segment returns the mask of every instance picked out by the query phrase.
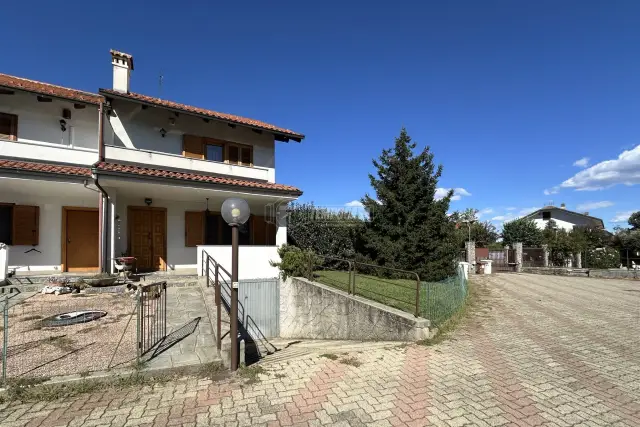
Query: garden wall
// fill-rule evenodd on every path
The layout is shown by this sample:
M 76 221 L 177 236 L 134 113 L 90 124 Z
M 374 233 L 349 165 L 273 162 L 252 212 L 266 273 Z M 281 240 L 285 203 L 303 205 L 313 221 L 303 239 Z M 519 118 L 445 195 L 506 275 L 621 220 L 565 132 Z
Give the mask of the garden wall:
M 281 282 L 280 295 L 280 337 L 287 338 L 362 340 L 414 341 L 429 338 L 429 320 L 415 317 L 413 315 L 361 297 L 350 295 L 345 292 L 301 278 L 291 278 Z
M 523 267 L 521 272 L 526 273 L 553 275 L 557 275 L 612 279 L 640 279 L 640 270 L 605 269 L 581 269 L 558 267 Z

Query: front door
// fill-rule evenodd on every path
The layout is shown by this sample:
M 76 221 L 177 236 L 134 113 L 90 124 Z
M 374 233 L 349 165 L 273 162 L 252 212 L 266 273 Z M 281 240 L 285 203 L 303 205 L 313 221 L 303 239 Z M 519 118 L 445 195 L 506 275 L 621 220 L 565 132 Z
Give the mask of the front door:
M 163 208 L 129 207 L 128 217 L 129 227 L 129 254 L 137 259 L 137 267 L 141 270 L 166 270 L 166 210 Z
M 64 254 L 66 259 L 64 263 L 66 271 L 90 271 L 99 269 L 99 220 L 98 211 L 94 209 L 86 209 L 64 208 L 65 231 Z

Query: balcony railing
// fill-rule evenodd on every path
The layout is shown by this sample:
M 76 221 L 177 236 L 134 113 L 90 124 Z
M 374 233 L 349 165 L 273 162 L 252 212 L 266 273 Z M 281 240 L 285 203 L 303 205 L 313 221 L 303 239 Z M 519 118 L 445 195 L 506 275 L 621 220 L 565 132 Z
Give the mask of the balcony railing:
M 107 145 L 105 148 L 105 156 L 107 161 L 124 161 L 128 163 L 135 163 L 145 167 L 169 168 L 224 175 L 257 180 L 269 181 L 270 175 L 268 168 L 233 165 L 219 162 L 188 158 L 178 155 L 145 150 L 133 149 Z
M 27 161 L 44 161 L 83 165 L 90 165 L 94 163 L 98 160 L 98 151 L 90 149 L 40 142 L 12 141 L 0 140 L 0 156 L 5 157 L 25 159 Z

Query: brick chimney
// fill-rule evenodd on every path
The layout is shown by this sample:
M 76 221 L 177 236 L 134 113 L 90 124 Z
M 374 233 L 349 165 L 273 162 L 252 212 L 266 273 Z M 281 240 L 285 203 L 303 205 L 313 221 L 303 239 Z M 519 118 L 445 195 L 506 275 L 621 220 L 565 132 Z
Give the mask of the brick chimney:
M 113 75 L 113 90 L 124 93 L 130 93 L 130 72 L 134 69 L 133 64 L 133 57 L 129 54 L 120 52 L 112 49 L 110 52 L 112 57 Z

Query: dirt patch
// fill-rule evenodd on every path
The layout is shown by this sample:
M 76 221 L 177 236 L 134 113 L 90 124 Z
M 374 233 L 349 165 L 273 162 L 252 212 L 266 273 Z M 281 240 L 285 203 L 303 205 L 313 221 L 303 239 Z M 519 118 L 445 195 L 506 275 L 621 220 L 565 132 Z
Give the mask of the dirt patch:
M 57 296 L 38 294 L 30 298 L 28 303 L 18 304 L 10 308 L 8 327 L 7 372 L 8 377 L 46 377 L 104 370 L 115 367 L 124 367 L 136 359 L 136 327 L 135 314 L 129 323 L 136 301 L 127 294 L 83 294 L 84 298 L 76 298 L 71 294 Z M 106 316 L 86 323 L 57 327 L 47 327 L 42 324 L 43 319 L 63 313 L 84 310 L 100 310 L 108 312 Z

